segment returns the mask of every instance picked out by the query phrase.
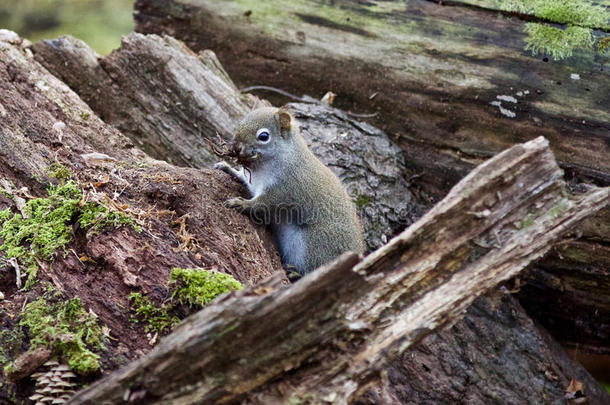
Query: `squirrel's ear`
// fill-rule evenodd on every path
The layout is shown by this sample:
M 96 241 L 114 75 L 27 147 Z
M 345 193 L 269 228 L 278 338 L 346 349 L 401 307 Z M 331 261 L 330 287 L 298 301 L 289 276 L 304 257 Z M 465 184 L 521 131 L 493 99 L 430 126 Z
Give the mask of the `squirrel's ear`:
M 290 113 L 286 110 L 282 108 L 281 108 L 275 113 L 274 117 L 278 122 L 283 133 L 285 131 L 290 131 L 291 125 L 291 117 Z

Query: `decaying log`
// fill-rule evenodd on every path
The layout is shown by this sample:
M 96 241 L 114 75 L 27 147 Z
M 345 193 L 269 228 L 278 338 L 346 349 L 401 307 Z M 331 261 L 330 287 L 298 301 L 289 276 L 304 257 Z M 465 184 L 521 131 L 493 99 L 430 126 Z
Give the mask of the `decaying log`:
M 219 160 L 210 151 L 207 141 L 216 141 L 216 136 L 229 140 L 237 120 L 251 109 L 244 101 L 248 101 L 248 96 L 241 96 L 212 52 L 207 51 L 197 55 L 173 38 L 131 34 L 123 40 L 121 50 L 102 59 L 82 41 L 69 37 L 43 41 L 33 46 L 37 60 L 48 66 L 53 63 L 51 71 L 77 92 L 105 122 L 112 124 L 152 156 L 182 166 L 205 167 Z
M 604 392 L 579 365 L 566 359 L 563 350 L 548 350 L 541 334 L 518 305 L 510 300 L 488 315 L 490 305 L 485 300 L 475 304 L 454 328 L 431 336 L 418 347 L 391 361 L 390 367 L 383 373 L 389 376 L 391 384 L 383 384 L 380 391 L 405 402 L 415 398 L 453 403 L 469 397 L 475 402 L 486 402 L 498 396 L 509 397 L 516 403 L 538 397 L 553 403 L 563 403 L 563 391 L 573 376 L 584 383 L 592 403 L 603 403 Z M 342 112 L 324 105 L 299 103 L 289 105 L 301 125 L 302 131 L 314 152 L 342 178 L 354 199 L 365 203 L 359 205 L 359 212 L 364 222 L 368 246 L 374 249 L 420 214 L 400 173 L 405 171 L 404 159 L 384 133 L 369 125 L 355 121 Z M 103 74 L 96 75 L 101 68 L 87 69 L 82 60 L 93 60 L 102 66 L 118 60 L 133 71 L 140 63 L 147 67 L 128 77 L 133 83 L 123 88 L 122 80 L 114 83 L 115 92 L 128 94 L 133 88 L 141 88 L 140 99 L 163 97 L 156 88 L 138 81 L 162 81 L 166 75 L 176 76 L 165 71 L 170 65 L 150 65 L 145 61 L 168 60 L 172 57 L 187 61 L 191 56 L 178 42 L 152 35 L 144 37 L 132 33 L 123 40 L 124 46 L 108 57 L 98 60 L 93 52 L 80 41 L 67 37 L 35 44 L 33 48 L 36 58 L 55 74 L 63 79 L 101 114 L 111 117 L 118 116 L 103 109 L 135 110 L 140 107 L 132 100 L 124 99 L 124 105 L 110 101 L 106 104 L 96 102 L 95 93 L 108 94 Z M 167 150 L 147 146 L 163 135 L 163 121 L 171 119 L 188 129 L 197 118 L 199 108 L 210 112 L 206 119 L 210 122 L 223 122 L 221 114 L 218 120 L 214 117 L 216 101 L 211 97 L 206 99 L 211 105 L 193 106 L 178 99 L 183 107 L 182 114 L 170 118 L 172 111 L 163 110 L 147 117 L 152 123 L 150 132 L 126 133 L 157 157 L 184 155 L 183 142 L 164 144 Z M 544 377 L 525 381 L 519 373 L 505 373 L 506 369 L 533 370 L 526 373 L 536 375 L 543 368 L 551 371 Z M 489 346 L 510 354 L 500 367 L 489 355 Z M 196 59 L 188 68 L 191 75 L 209 75 Z M 215 90 L 200 86 L 197 91 L 218 95 Z M 136 127 L 139 113 L 132 113 L 133 122 L 125 127 Z M 172 88 L 175 94 L 188 94 L 188 88 Z M 495 319 L 515 319 L 520 321 L 496 324 Z M 433 378 L 420 375 L 422 369 L 429 370 Z M 189 130 L 176 129 L 174 134 L 184 134 Z M 194 165 L 205 160 L 195 156 Z M 425 359 L 424 365 L 411 359 Z M 203 149 L 187 153 L 207 153 Z M 109 121 L 115 125 L 122 125 L 120 121 Z M 222 88 L 235 88 L 231 83 Z M 257 101 L 245 100 L 252 106 Z M 216 81 L 208 78 L 205 84 Z M 471 359 L 480 359 L 475 365 Z M 464 341 L 473 342 L 465 347 Z M 126 73 L 117 76 L 128 78 Z M 238 98 L 230 94 L 228 99 Z M 487 327 L 478 327 L 485 322 Z
M 133 33 L 123 38 L 122 47 L 104 58 L 98 58 L 93 50 L 81 41 L 68 36 L 36 43 L 32 47 L 36 59 L 79 94 L 107 122 L 115 126 L 154 157 L 197 167 L 208 167 L 220 158 L 213 155 L 209 142 L 218 143 L 217 133 L 224 140 L 230 139 L 234 126 L 251 107 L 262 102 L 253 97 L 242 96 L 220 65 L 213 52 L 205 51 L 198 56 L 193 54 L 180 42 L 170 37 Z M 301 124 L 303 134 L 316 155 L 332 168 L 342 180 L 356 203 L 365 228 L 365 239 L 370 250 L 378 248 L 422 214 L 423 206 L 414 200 L 403 176 L 406 166 L 400 149 L 391 142 L 386 134 L 370 125 L 353 120 L 343 112 L 324 104 L 289 104 Z
M 4 260 L 0 268 L 0 331 L 9 330 L 18 325 L 20 312 L 24 305 L 42 294 L 49 284 L 66 298 L 79 297 L 86 308 L 97 314 L 100 324 L 107 327 L 110 337 L 100 362 L 103 370 L 112 369 L 147 352 L 151 347 L 144 328 L 133 323 L 128 297 L 131 292 L 141 292 L 159 304 L 168 297 L 167 281 L 172 267 L 215 269 L 233 275 L 245 284 L 253 284 L 279 270 L 283 273 L 277 254 L 264 246 L 272 243 L 259 234 L 248 219 L 221 205 L 227 196 L 240 194 L 241 188 L 216 171 L 176 167 L 151 158 L 135 147 L 131 140 L 103 121 L 67 86 L 34 60 L 26 42 L 13 33 L 0 30 L 0 133 L 0 209 L 11 208 L 18 213 L 15 200 L 46 196 L 49 184 L 58 181 L 49 177 L 48 166 L 58 162 L 69 168 L 88 201 L 100 201 L 116 210 L 123 210 L 143 227 L 141 234 L 129 226 L 105 229 L 102 233 L 88 235 L 75 224 L 71 243 L 50 262 L 41 262 L 38 277 L 41 281 L 28 292 L 17 289 L 15 269 Z M 0 403 L 13 403 L 10 384 L 0 374 Z
M 279 288 L 273 279 L 266 289 L 275 289 L 266 295 L 261 286 L 228 296 L 187 319 L 152 352 L 77 394 L 69 403 L 115 403 L 133 397 L 133 403 L 226 403 L 243 400 L 253 403 L 286 403 L 290 401 L 345 403 L 356 398 L 376 381 L 390 358 L 401 353 L 432 332 L 457 320 L 474 299 L 501 281 L 515 275 L 533 260 L 542 256 L 559 237 L 584 218 L 607 204 L 610 188 L 595 189 L 579 196 L 567 196 L 561 174 L 544 137 L 515 146 L 479 166 L 449 192 L 448 196 L 417 222 L 387 244 L 359 262 L 355 255 L 347 254 L 304 278 L 289 288 Z
M 207 141 L 215 141 L 216 131 L 225 139 L 243 112 L 261 101 L 241 96 L 211 51 L 203 51 L 196 57 L 179 42 L 171 38 L 133 33 L 125 37 L 121 48 L 101 59 L 82 41 L 69 37 L 39 42 L 33 46 L 35 58 L 68 84 L 108 122 L 123 130 L 133 141 L 155 157 L 203 168 L 214 160 Z M 290 107 L 301 123 L 303 133 L 314 152 L 340 176 L 357 205 L 364 224 L 368 249 L 376 249 L 418 217 L 431 202 L 422 194 L 413 196 L 404 177 L 410 163 L 382 131 L 353 119 L 339 110 L 315 103 L 291 103 Z M 610 316 L 610 290 L 604 286 L 610 259 L 605 253 L 610 239 L 610 209 L 605 209 L 583 222 L 578 239 L 563 241 L 525 277 L 526 285 L 519 296 L 526 307 L 564 343 L 580 347 L 586 346 L 599 352 L 609 352 L 608 323 L 604 321 Z M 553 296 L 554 300 L 540 300 L 547 292 Z M 167 87 L 154 85 L 161 82 Z
M 337 93 L 338 106 L 358 112 L 378 113 L 375 124 L 394 136 L 404 151 L 411 173 L 419 175 L 419 184 L 436 197 L 442 195 L 473 167 L 484 159 L 514 144 L 542 135 L 548 139 L 559 163 L 572 174 L 593 180 L 602 185 L 610 185 L 610 144 L 609 75 L 595 51 L 580 51 L 566 61 L 543 61 L 543 55 L 535 56 L 524 50 L 526 34 L 523 29 L 525 21 L 497 12 L 436 1 L 417 0 L 401 1 L 364 1 L 344 0 L 325 2 L 311 0 L 254 2 L 247 0 L 137 0 L 135 8 L 136 31 L 144 33 L 165 33 L 183 40 L 193 50 L 212 49 L 238 86 L 269 85 L 300 95 L 305 93 L 319 98 L 329 90 Z M 511 118 L 504 115 L 492 102 L 499 103 Z M 571 80 L 570 73 L 579 73 L 581 80 Z

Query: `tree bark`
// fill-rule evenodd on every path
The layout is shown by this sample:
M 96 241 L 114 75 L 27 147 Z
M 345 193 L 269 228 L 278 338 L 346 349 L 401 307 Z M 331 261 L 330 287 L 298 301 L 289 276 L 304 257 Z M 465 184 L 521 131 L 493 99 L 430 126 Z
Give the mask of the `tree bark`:
M 548 348 L 549 343 L 516 303 L 505 298 L 502 305 L 495 305 L 496 299 L 478 301 L 451 330 L 438 333 L 425 340 L 420 346 L 395 359 L 383 374 L 389 376 L 393 384 L 383 383 L 379 389 L 386 396 L 397 398 L 406 403 L 413 398 L 447 403 L 464 402 L 488 402 L 499 396 L 510 397 L 516 403 L 536 397 L 548 399 L 548 403 L 563 403 L 563 392 L 572 377 L 584 381 L 590 401 L 603 403 L 605 396 L 602 388 L 578 365 L 568 359 L 562 350 Z M 320 104 L 310 103 L 289 104 L 312 150 L 341 177 L 356 202 L 360 200 L 359 211 L 365 225 L 367 242 L 371 250 L 378 247 L 422 214 L 421 204 L 431 204 L 416 187 L 412 196 L 407 179 L 400 175 L 406 171 L 404 157 L 383 132 L 367 124 L 356 121 L 340 111 Z M 196 59 L 180 43 L 169 38 L 132 34 L 124 39 L 122 48 L 106 58 L 100 59 L 80 41 L 67 37 L 35 44 L 33 48 L 36 59 L 64 80 L 88 102 L 97 107 L 110 123 L 120 127 L 122 120 L 112 120 L 119 114 L 106 111 L 112 109 L 129 112 L 132 122 L 124 126 L 137 128 L 139 103 L 120 95 L 139 89 L 138 101 L 163 99 L 166 93 L 162 87 L 149 85 L 145 82 L 167 82 L 174 94 L 188 94 L 189 89 L 178 81 L 168 81 L 163 78 L 177 76 L 177 69 L 197 78 L 197 93 L 216 94 L 232 101 L 239 97 L 232 94 L 225 96 L 200 83 L 213 83 L 219 79 L 201 78 L 208 73 L 202 61 L 213 55 L 206 51 Z M 187 142 L 164 143 L 165 150 L 147 146 L 155 143 L 154 138 L 164 136 L 163 122 L 174 122 L 180 127 L 172 128 L 174 134 L 187 133 L 201 110 L 210 112 L 205 118 L 210 123 L 216 122 L 214 106 L 218 104 L 213 97 L 204 97 L 201 105 L 177 101 L 182 107 L 180 115 L 170 109 L 161 109 L 147 116 L 150 123 L 150 132 L 126 132 L 158 158 L 194 153 L 192 148 L 184 148 Z M 119 67 L 117 60 L 134 74 L 116 73 L 117 81 L 106 85 L 103 66 L 116 71 Z M 532 375 L 541 375 L 538 369 L 552 370 L 552 376 L 531 381 L 522 377 L 522 372 L 506 373 L 507 368 L 526 370 Z M 500 365 L 489 351 L 489 347 L 509 354 Z M 584 226 L 584 235 L 595 236 L 595 227 Z M 98 65 L 92 69 L 81 65 L 90 59 Z M 228 113 L 234 121 L 240 118 L 235 112 L 236 106 Z M 114 92 L 123 98 L 121 103 L 113 102 Z M 578 291 L 566 291 L 563 300 L 568 294 L 583 297 Z M 154 61 L 173 59 L 178 62 L 160 64 Z M 96 102 L 96 94 L 102 94 L 105 103 Z M 247 99 L 245 105 L 255 105 L 260 101 Z M 427 368 L 430 378 L 424 378 L 420 371 Z M 209 131 L 200 133 L 203 138 L 215 134 Z M 600 304 L 599 317 L 604 318 L 604 307 Z M 424 358 L 425 365 L 412 360 Z M 221 88 L 235 88 L 230 82 Z M 195 158 L 193 165 L 206 160 Z M 506 319 L 506 323 L 497 323 L 495 319 Z M 603 305 L 604 295 L 596 297 Z M 193 63 L 180 65 L 179 61 L 189 61 Z M 230 133 L 229 127 L 218 133 Z M 475 358 L 480 360 L 475 365 L 471 360 Z M 198 149 L 195 153 L 208 153 Z
M 479 166 L 449 192 L 448 196 L 408 229 L 360 262 L 356 256 L 349 253 L 309 275 L 290 288 L 277 288 L 277 281 L 226 297 L 189 318 L 148 355 L 89 387 L 71 399 L 70 404 L 116 403 L 122 399 L 137 403 L 232 403 L 238 401 L 266 404 L 309 401 L 314 402 L 349 403 L 356 399 L 377 380 L 388 361 L 439 328 L 455 322 L 474 299 L 501 281 L 510 278 L 547 251 L 552 243 L 579 221 L 607 204 L 610 188 L 594 189 L 582 195 L 569 197 L 565 194 L 561 171 L 556 164 L 544 138 L 513 147 Z M 261 296 L 261 288 L 275 290 Z
M 212 49 L 239 86 L 268 85 L 299 95 L 305 93 L 318 97 L 330 90 L 337 92 L 336 105 L 356 112 L 377 113 L 370 121 L 384 129 L 405 153 L 406 175 L 412 185 L 427 192 L 434 200 L 443 196 L 447 190 L 477 164 L 506 147 L 542 135 L 548 139 L 561 167 L 574 183 L 610 184 L 610 151 L 609 78 L 603 57 L 592 51 L 579 51 L 569 60 L 547 62 L 524 51 L 526 35 L 522 27 L 531 17 L 502 12 L 493 1 L 442 2 L 419 0 L 404 2 L 361 2 L 345 0 L 330 3 L 308 0 L 287 3 L 278 1 L 259 3 L 243 0 L 224 2 L 209 0 L 137 0 L 136 5 L 136 30 L 146 33 L 167 33 L 183 40 L 194 50 Z M 567 344 L 610 354 L 609 297 L 605 279 L 610 262 L 606 249 L 610 239 L 610 210 L 605 210 L 589 220 L 573 242 L 565 242 L 527 276 L 520 297 L 522 304 Z M 504 115 L 490 102 L 499 103 L 516 115 L 513 119 Z M 539 299 L 548 293 L 565 304 L 558 306 L 552 301 Z M 570 73 L 579 73 L 581 80 L 571 80 Z
M 215 158 L 209 148 L 209 141 L 217 142 L 216 132 L 226 140 L 244 111 L 262 102 L 254 97 L 241 96 L 213 53 L 209 50 L 194 55 L 178 41 L 166 36 L 131 34 L 123 39 L 122 47 L 107 57 L 101 58 L 82 41 L 68 37 L 39 42 L 33 46 L 35 58 L 68 84 L 109 123 L 119 128 L 137 144 L 155 157 L 197 167 L 207 167 Z M 288 105 L 301 124 L 302 132 L 315 154 L 341 178 L 356 203 L 365 228 L 365 237 L 369 250 L 374 250 L 413 222 L 435 201 L 414 184 L 418 178 L 405 178 L 409 162 L 385 133 L 368 124 L 356 121 L 345 113 L 311 99 L 308 103 L 292 103 Z M 610 327 L 606 321 L 610 316 L 610 294 L 605 281 L 610 262 L 606 247 L 610 240 L 610 209 L 605 209 L 586 220 L 572 238 L 558 244 L 547 257 L 522 277 L 524 286 L 519 295 L 524 306 L 567 345 L 610 354 Z M 575 184 L 575 189 L 587 187 Z M 554 300 L 542 299 L 548 295 Z
M 398 1 L 360 1 L 346 0 L 323 2 L 313 0 L 252 2 L 247 0 L 222 1 L 212 0 L 137 0 L 135 8 L 136 31 L 144 33 L 165 33 L 183 40 L 194 50 L 212 49 L 239 86 L 262 85 L 274 86 L 298 95 L 305 93 L 319 98 L 329 90 L 338 93 L 337 106 L 357 112 L 379 113 L 373 122 L 392 135 L 404 151 L 410 173 L 419 175 L 418 184 L 434 196 L 441 196 L 479 162 L 514 144 L 542 135 L 548 139 L 560 165 L 573 175 L 592 180 L 601 185 L 610 185 L 609 142 L 610 125 L 608 73 L 595 51 L 581 51 L 567 61 L 544 62 L 542 56 L 533 56 L 525 51 L 524 19 L 517 15 L 511 16 L 489 9 L 464 6 L 463 2 L 450 2 L 454 6 L 444 6 L 444 2 L 420 0 Z M 504 115 L 490 102 L 501 102 L 503 107 L 516 115 L 513 119 Z M 575 71 L 583 78 L 578 81 L 569 79 Z
M 0 87 L 3 97 L 0 101 L 0 184 L 0 209 L 11 208 L 15 212 L 19 212 L 19 201 L 47 196 L 46 189 L 57 180 L 50 178 L 47 169 L 51 164 L 60 163 L 69 168 L 88 201 L 100 201 L 116 210 L 122 211 L 143 227 L 141 234 L 129 226 L 106 229 L 98 234 L 87 235 L 74 224 L 72 242 L 50 262 L 41 261 L 37 277 L 67 298 L 79 297 L 86 308 L 96 314 L 101 325 L 108 327 L 110 337 L 100 360 L 103 370 L 113 369 L 151 350 L 150 339 L 144 328 L 133 323 L 128 296 L 132 292 L 141 292 L 158 304 L 168 298 L 167 280 L 173 267 L 214 269 L 233 275 L 245 284 L 253 284 L 277 271 L 283 274 L 277 253 L 266 248 L 265 231 L 259 234 L 247 218 L 221 205 L 227 196 L 239 194 L 242 190 L 237 183 L 227 181 L 223 175 L 215 171 L 176 167 L 151 158 L 135 147 L 134 142 L 103 121 L 72 90 L 33 59 L 28 43 L 11 32 L 0 30 Z M 17 288 L 15 268 L 3 260 L 0 269 L 0 331 L 10 330 L 17 326 L 21 309 L 46 291 L 45 284 L 39 283 L 29 292 Z M 0 404 L 18 401 L 10 394 L 17 388 L 0 377 Z M 26 340 L 16 345 L 19 352 L 28 348 Z M 90 158 L 91 154 L 106 155 L 96 160 Z

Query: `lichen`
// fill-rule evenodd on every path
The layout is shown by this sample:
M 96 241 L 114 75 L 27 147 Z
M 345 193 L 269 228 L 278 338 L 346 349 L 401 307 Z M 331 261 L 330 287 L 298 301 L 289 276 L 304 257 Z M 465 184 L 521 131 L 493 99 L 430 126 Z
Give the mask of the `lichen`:
M 71 369 L 82 374 L 86 374 L 97 371 L 99 367 L 99 355 L 95 353 L 105 349 L 102 341 L 103 333 L 96 317 L 86 311 L 79 298 L 69 299 L 65 301 L 58 299 L 58 294 L 49 295 L 47 294 L 26 306 L 21 315 L 20 326 L 27 327 L 31 348 L 42 346 L 49 348 L 55 355 L 66 360 Z
M 200 269 L 193 269 L 173 268 L 169 280 L 169 285 L 176 284 L 172 297 L 172 300 L 182 305 L 186 304 L 192 307 L 202 307 L 206 305 L 218 296 L 226 292 L 234 290 L 241 290 L 244 286 L 232 276 L 227 274 Z
M 50 185 L 48 189 L 48 197 L 31 199 L 25 205 L 24 214 L 18 213 L 12 214 L 9 208 L 0 212 L 0 223 L 2 227 L 0 237 L 5 241 L 0 247 L 5 253 L 6 260 L 16 259 L 19 265 L 24 267 L 27 278 L 25 288 L 28 289 L 34 284 L 38 270 L 38 261 L 52 261 L 56 251 L 64 249 L 72 239 L 72 225 L 76 219 L 82 228 L 97 231 L 109 226 L 117 227 L 125 224 L 133 226 L 139 232 L 139 227 L 126 215 L 122 212 L 114 211 L 102 204 L 96 203 L 83 203 L 83 192 L 73 180 L 67 180 L 71 175 L 70 171 L 62 165 L 56 164 L 49 167 L 48 174 L 61 180 L 59 185 Z
M 138 317 L 132 318 L 132 322 L 136 323 L 141 322 L 146 322 L 145 330 L 148 332 L 152 332 L 163 333 L 170 330 L 181 321 L 177 316 L 168 313 L 172 309 L 165 306 L 157 306 L 147 297 L 139 293 L 131 293 L 129 299 L 132 307 Z

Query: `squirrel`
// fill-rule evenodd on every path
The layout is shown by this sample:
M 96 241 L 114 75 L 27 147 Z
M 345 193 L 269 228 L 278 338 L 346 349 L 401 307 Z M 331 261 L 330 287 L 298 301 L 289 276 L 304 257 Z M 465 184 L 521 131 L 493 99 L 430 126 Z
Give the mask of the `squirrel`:
M 247 199 L 240 197 L 228 199 L 224 205 L 244 213 L 248 213 L 253 220 L 270 225 L 284 266 L 293 267 L 303 276 L 347 251 L 363 254 L 364 244 L 362 228 L 355 206 L 339 178 L 310 151 L 300 133 L 299 128 L 289 112 L 283 108 L 264 107 L 253 110 L 244 117 L 238 126 L 230 146 L 228 156 L 236 157 L 242 168 L 238 171 L 224 161 L 217 163 L 214 167 L 233 176 L 246 185 L 253 198 Z

